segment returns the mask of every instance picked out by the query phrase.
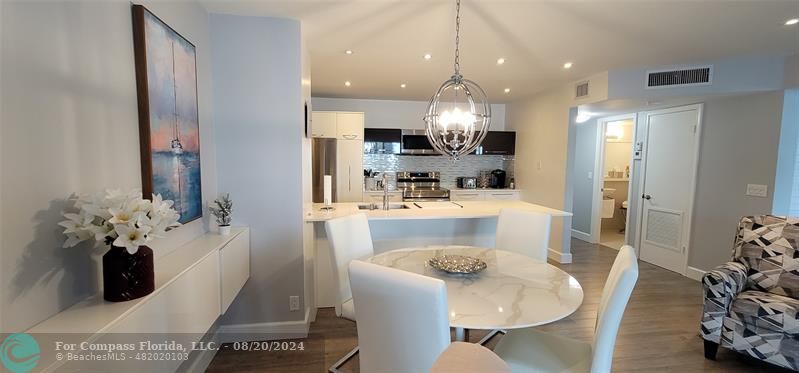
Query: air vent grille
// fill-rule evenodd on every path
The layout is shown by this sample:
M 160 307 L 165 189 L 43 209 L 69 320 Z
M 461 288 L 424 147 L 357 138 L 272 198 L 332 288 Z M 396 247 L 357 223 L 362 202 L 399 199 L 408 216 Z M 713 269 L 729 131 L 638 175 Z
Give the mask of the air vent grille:
M 649 72 L 647 78 L 647 88 L 665 87 L 694 85 L 703 85 L 711 83 L 711 76 L 712 70 L 710 65 L 696 68 L 662 71 Z
M 588 96 L 589 94 L 589 83 L 587 80 L 586 82 L 582 82 L 577 84 L 575 88 L 575 98 L 579 98 Z

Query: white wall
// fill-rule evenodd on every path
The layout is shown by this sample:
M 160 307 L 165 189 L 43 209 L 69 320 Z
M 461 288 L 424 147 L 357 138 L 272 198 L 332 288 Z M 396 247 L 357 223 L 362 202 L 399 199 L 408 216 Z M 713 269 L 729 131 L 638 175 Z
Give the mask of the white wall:
M 730 259 L 736 226 L 741 216 L 771 213 L 772 195 L 777 162 L 777 147 L 779 143 L 783 98 L 783 91 L 772 92 L 707 100 L 705 104 L 700 153 L 689 262 L 689 266 L 704 270 L 710 270 Z M 768 198 L 745 196 L 746 183 L 769 185 Z
M 423 117 L 428 105 L 428 101 L 375 100 L 313 97 L 314 110 L 325 111 L 353 111 L 365 113 L 365 128 L 390 128 L 413 129 L 424 129 Z M 492 104 L 492 120 L 490 130 L 499 131 L 506 129 L 505 117 L 506 104 Z
M 300 22 L 288 19 L 212 14 L 210 18 L 214 88 L 216 98 L 214 102 L 218 155 L 219 190 L 231 193 L 232 198 L 239 201 L 234 216 L 234 224 L 248 225 L 251 229 L 251 278 L 222 320 L 223 325 L 252 325 L 252 332 L 269 322 L 302 320 L 305 315 L 302 311 L 289 312 L 289 295 L 300 296 L 302 310 L 304 293 L 303 232 L 303 203 L 308 194 L 303 187 L 303 150 L 306 145 L 303 139 L 303 71 Z
M 630 99 L 645 100 L 649 98 L 685 97 L 698 96 L 741 94 L 759 91 L 771 91 L 783 88 L 785 81 L 785 57 L 754 56 L 710 61 L 695 64 L 640 68 L 610 71 L 608 99 Z M 650 89 L 646 87 L 646 71 L 677 68 L 690 67 L 698 65 L 713 65 L 712 85 L 659 88 Z
M 2 100 L 0 150 L 2 185 L 0 195 L 0 277 L 2 281 L 2 332 L 20 332 L 97 291 L 99 267 L 91 262 L 89 244 L 62 250 L 63 237 L 57 224 L 69 194 L 98 192 L 106 188 L 141 188 L 138 124 L 130 3 L 86 1 L 56 2 L 4 2 L 0 3 Z M 198 97 L 202 155 L 202 187 L 204 200 L 212 199 L 217 194 L 214 137 L 210 106 L 212 99 L 211 91 L 207 15 L 200 5 L 183 2 L 143 2 L 147 7 L 197 46 Z M 173 231 L 168 238 L 152 245 L 158 256 L 206 231 L 207 217 Z M 95 250 L 95 256 L 103 254 L 103 250 Z
M 575 138 L 570 139 L 569 127 L 570 119 L 570 108 L 572 100 L 571 86 L 539 94 L 526 99 L 512 102 L 507 105 L 507 130 L 517 131 L 514 169 L 517 185 L 522 191 L 522 200 L 553 208 L 571 210 L 571 194 L 567 195 L 567 150 L 574 145 Z M 558 218 L 553 220 L 551 236 L 551 249 L 566 254 L 570 253 L 571 218 Z
M 790 89 L 785 91 L 784 97 L 782 121 L 778 154 L 777 174 L 775 180 L 773 205 L 772 210 L 773 214 L 782 215 L 799 216 L 799 154 L 796 149 L 799 144 L 799 89 Z

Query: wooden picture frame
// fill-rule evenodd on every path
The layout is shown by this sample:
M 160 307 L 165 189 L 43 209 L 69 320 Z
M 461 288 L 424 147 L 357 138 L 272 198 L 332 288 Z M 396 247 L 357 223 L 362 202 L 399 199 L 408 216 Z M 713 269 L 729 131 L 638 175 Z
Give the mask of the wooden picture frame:
M 139 121 L 142 186 L 143 197 L 149 198 L 158 193 L 163 199 L 175 201 L 173 207 L 181 216 L 179 221 L 185 224 L 202 216 L 202 196 L 200 150 L 199 117 L 197 90 L 196 47 L 154 14 L 141 5 L 132 4 L 133 39 Z

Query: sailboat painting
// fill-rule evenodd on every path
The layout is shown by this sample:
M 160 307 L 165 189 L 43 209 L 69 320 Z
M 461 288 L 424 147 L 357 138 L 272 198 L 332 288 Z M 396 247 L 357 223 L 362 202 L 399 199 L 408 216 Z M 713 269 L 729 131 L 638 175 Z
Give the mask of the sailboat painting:
M 134 50 L 136 66 L 142 170 L 142 190 L 145 198 L 159 193 L 163 198 L 174 201 L 174 207 L 180 214 L 180 223 L 186 223 L 202 216 L 199 126 L 197 95 L 196 55 L 195 46 L 141 5 L 133 5 Z

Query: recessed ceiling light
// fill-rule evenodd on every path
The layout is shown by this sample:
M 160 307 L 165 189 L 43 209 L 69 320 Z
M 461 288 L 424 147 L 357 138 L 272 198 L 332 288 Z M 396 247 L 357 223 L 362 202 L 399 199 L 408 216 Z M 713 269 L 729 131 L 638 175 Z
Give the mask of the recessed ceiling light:
M 351 82 L 349 81 L 345 81 L 344 85 L 348 87 L 351 86 Z
M 431 54 L 425 54 L 424 57 L 425 60 L 430 60 L 432 58 Z
M 566 69 L 570 69 L 573 65 L 573 63 L 571 62 L 566 62 L 565 64 L 564 62 L 563 68 Z
M 405 85 L 404 83 L 399 86 L 402 88 L 406 88 L 406 83 Z
M 344 52 L 348 55 L 352 55 L 353 53 L 353 51 L 351 50 L 347 50 Z
M 510 88 L 505 88 L 504 91 L 504 93 L 509 93 L 510 92 Z
M 786 25 L 790 26 L 791 25 L 795 25 L 799 23 L 799 18 L 794 18 L 786 21 L 785 24 Z
M 497 64 L 500 65 L 504 64 L 505 63 L 505 59 L 504 58 L 500 58 L 497 60 Z

